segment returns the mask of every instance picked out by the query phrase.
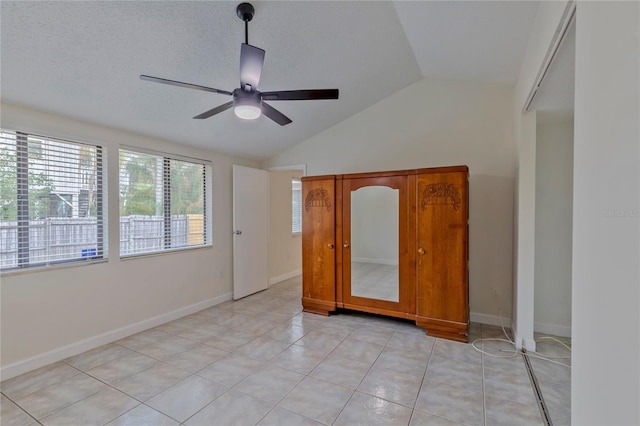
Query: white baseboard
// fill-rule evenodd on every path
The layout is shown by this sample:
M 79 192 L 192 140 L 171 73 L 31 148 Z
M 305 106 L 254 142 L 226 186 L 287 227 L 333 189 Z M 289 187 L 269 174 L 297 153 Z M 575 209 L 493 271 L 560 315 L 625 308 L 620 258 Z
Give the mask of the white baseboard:
M 564 337 L 571 337 L 571 326 L 565 326 L 535 322 L 534 325 L 534 331 L 540 333 L 547 334 L 555 336 Z
M 291 272 L 274 277 L 270 278 L 269 280 L 269 284 L 270 286 L 294 277 L 298 276 L 302 274 L 302 270 L 297 270 Z
M 389 259 L 382 259 L 368 258 L 352 257 L 352 262 L 366 263 L 379 264 L 385 265 L 398 266 L 398 262 L 397 260 Z
M 507 328 L 511 326 L 511 319 L 506 317 L 502 317 L 494 315 L 470 312 L 470 318 L 471 322 L 473 322 L 490 325 L 499 326 L 497 327 L 503 326 Z
M 3 381 L 47 365 L 124 338 L 137 333 L 216 305 L 232 299 L 232 293 L 228 293 L 220 296 L 178 309 L 158 316 L 135 323 L 113 330 L 58 348 L 37 355 L 2 367 L 0 369 L 0 377 Z

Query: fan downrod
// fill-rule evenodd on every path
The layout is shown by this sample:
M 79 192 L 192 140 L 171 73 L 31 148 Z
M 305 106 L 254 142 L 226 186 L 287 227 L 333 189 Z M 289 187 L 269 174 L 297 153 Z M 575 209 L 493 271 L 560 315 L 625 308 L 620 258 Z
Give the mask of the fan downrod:
M 237 16 L 242 20 L 245 22 L 247 22 L 251 21 L 255 13 L 255 10 L 252 4 L 245 2 L 240 4 L 239 4 L 236 9 Z

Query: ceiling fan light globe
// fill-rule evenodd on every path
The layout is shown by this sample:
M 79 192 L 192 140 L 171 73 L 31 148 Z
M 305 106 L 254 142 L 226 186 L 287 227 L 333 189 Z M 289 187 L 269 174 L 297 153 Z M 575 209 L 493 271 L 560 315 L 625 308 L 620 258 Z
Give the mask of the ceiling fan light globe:
M 246 104 L 244 105 L 236 105 L 234 108 L 234 112 L 237 117 L 247 120 L 251 120 L 259 118 L 261 114 L 261 109 L 259 106 Z

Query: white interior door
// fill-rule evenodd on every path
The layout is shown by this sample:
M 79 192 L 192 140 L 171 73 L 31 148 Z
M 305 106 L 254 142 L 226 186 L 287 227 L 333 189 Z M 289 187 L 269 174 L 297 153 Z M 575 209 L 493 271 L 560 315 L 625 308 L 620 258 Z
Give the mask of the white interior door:
M 269 175 L 267 171 L 243 166 L 233 165 L 233 258 L 234 272 L 233 299 L 236 300 L 267 288 L 268 284 L 268 209 Z

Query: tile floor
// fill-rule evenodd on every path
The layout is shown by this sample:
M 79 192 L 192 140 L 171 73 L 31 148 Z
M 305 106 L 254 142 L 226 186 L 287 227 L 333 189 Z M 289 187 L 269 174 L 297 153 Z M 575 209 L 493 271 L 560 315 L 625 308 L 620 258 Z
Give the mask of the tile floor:
M 553 425 L 571 425 L 571 369 L 565 366 L 546 360 L 533 357 L 529 357 L 532 368 L 539 385 L 544 400 Z M 537 342 L 535 355 L 541 355 L 549 357 L 554 361 L 570 366 L 571 364 L 571 351 L 554 341 L 544 340 L 548 336 L 537 333 L 535 337 Z M 571 343 L 570 338 L 554 337 L 570 347 Z
M 372 263 L 358 262 L 352 262 L 351 273 L 351 294 L 354 296 L 365 297 L 395 302 L 399 301 L 399 274 L 397 265 L 388 265 Z
M 422 330 L 409 322 L 360 314 L 343 314 L 327 317 L 300 312 L 300 282 L 299 276 L 236 302 L 227 302 L 53 364 L 1 383 L 1 425 L 188 425 L 382 425 L 542 425 L 543 421 L 522 358 L 494 358 L 482 354 L 468 345 L 425 336 Z M 543 389 L 555 398 L 556 385 L 566 386 L 556 371 L 540 367 Z M 472 324 L 472 338 L 499 337 L 503 332 L 496 327 Z M 563 409 L 564 400 L 559 395 L 555 405 Z

